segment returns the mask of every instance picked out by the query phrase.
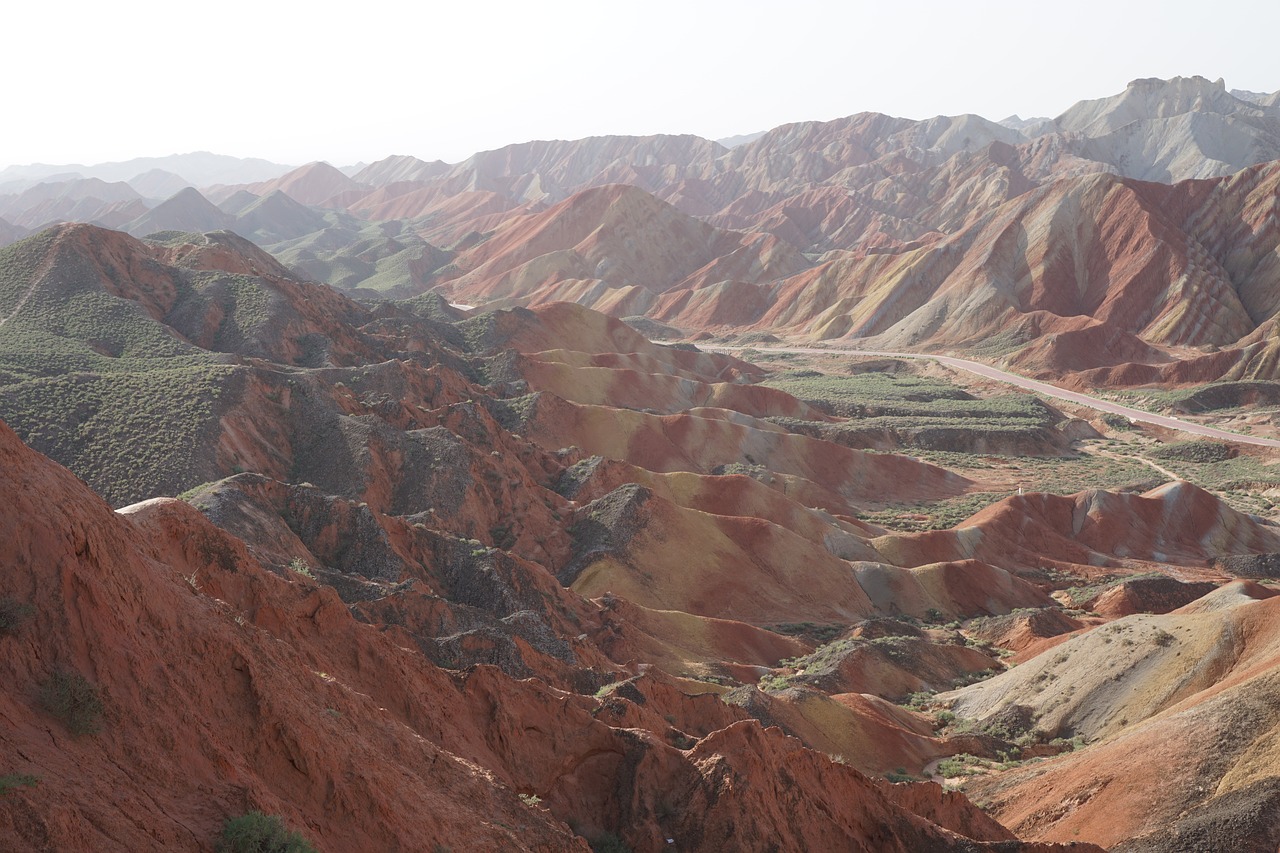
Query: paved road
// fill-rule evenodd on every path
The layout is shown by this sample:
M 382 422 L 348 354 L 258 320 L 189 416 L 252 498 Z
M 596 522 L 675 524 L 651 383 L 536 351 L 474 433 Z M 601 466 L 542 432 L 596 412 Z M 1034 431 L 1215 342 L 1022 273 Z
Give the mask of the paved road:
M 819 348 L 758 346 L 709 346 L 699 344 L 702 349 L 727 352 L 748 349 L 805 354 L 868 356 L 934 360 L 950 367 L 1007 383 L 1054 398 L 1087 406 L 1099 411 L 1121 415 L 1131 420 L 1160 426 L 1192 434 L 1231 442 L 1275 448 L 1280 448 L 1280 440 L 1248 436 L 1136 409 L 1007 372 L 983 363 L 949 356 L 914 353 L 860 350 L 844 348 Z

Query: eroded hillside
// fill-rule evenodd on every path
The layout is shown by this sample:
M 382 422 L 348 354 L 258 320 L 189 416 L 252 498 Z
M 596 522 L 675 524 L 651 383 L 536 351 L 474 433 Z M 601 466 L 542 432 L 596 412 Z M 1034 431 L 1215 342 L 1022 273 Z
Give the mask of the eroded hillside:
M 280 815 L 324 850 L 477 849 L 677 849 L 1082 850 L 1151 832 L 1153 823 L 1131 823 L 1107 836 L 1086 823 L 1026 820 L 1024 811 L 1049 807 L 1019 773 L 1069 773 L 1183 707 L 1214 715 L 1213 690 L 1269 671 L 1265 647 L 1189 677 L 1189 666 L 1227 627 L 1182 628 L 1181 613 L 1226 614 L 1215 602 L 1267 601 L 1263 584 L 1218 587 L 1233 573 L 1264 577 L 1280 542 L 1276 527 L 1189 483 L 1112 490 L 1022 489 L 1008 474 L 954 463 L 956 454 L 1071 466 L 1092 427 L 1048 405 L 901 377 L 874 402 L 800 371 L 781 375 L 730 356 L 653 344 L 621 321 L 568 302 L 467 316 L 435 296 L 367 305 L 298 278 L 248 242 L 224 233 L 137 238 L 89 226 L 66 226 L 0 250 L 0 391 L 7 552 L 2 584 L 10 773 L 24 778 L 0 799 L 0 839 L 20 849 L 211 849 L 226 818 L 255 809 Z M 1141 657 L 1142 700 L 1112 701 L 1105 668 L 1079 663 L 1115 643 Z M 975 785 L 990 814 L 937 784 L 955 768 L 980 766 L 1004 787 L 999 801 Z M 947 523 L 911 526 L 908 507 L 971 506 L 978 510 Z M 95 701 L 67 709 L 47 698 L 60 683 Z M 1229 810 L 1234 799 L 1186 801 Z M 929 441 L 951 447 L 925 462 Z

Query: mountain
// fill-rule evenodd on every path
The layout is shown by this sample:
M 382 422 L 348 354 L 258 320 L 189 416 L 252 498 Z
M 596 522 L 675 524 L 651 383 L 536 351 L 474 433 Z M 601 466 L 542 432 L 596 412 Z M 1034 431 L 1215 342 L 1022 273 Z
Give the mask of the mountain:
M 13 224 L 35 230 L 50 223 L 61 221 L 79 221 L 100 223 L 112 227 L 117 227 L 144 212 L 148 208 L 138 193 L 125 183 L 108 183 L 98 179 L 90 178 L 38 184 L 19 194 L 0 199 L 0 214 Z
M 636 187 L 613 185 L 589 189 L 543 212 L 510 219 L 474 248 L 460 253 L 452 265 L 460 276 L 444 285 L 450 293 L 462 300 L 505 298 L 550 302 L 568 298 L 592 304 L 631 314 L 645 313 L 653 303 L 654 296 L 689 279 L 704 276 L 718 282 L 726 278 L 774 279 L 806 266 L 799 254 L 775 240 L 749 240 L 738 234 L 721 231 L 683 214 Z
M 324 207 L 329 205 L 330 200 L 348 193 L 355 193 L 357 198 L 366 187 L 325 162 L 314 162 L 289 171 L 281 176 L 265 182 L 250 184 L 243 188 L 256 195 L 265 196 L 278 190 L 284 192 L 297 202 L 306 205 Z
M 167 199 L 191 185 L 187 180 L 176 174 L 160 169 L 153 169 L 137 175 L 126 182 L 145 198 L 156 199 Z
M 262 245 L 274 244 L 293 239 L 324 229 L 328 225 L 323 215 L 296 201 L 282 190 L 275 190 L 236 210 L 235 216 L 236 230 Z
M 1250 117 L 1265 117 L 1270 112 L 1258 102 L 1244 101 L 1227 92 L 1224 81 L 1212 82 L 1199 76 L 1186 78 L 1176 77 L 1169 80 L 1150 78 L 1131 81 L 1123 92 L 1110 97 L 1079 102 L 1055 119 L 1055 125 L 1064 132 L 1078 132 L 1090 137 L 1103 137 L 1136 122 L 1147 122 L 1197 112 L 1221 115 L 1238 115 Z
M 439 161 L 426 162 L 408 155 L 388 157 L 370 164 L 351 175 L 355 182 L 373 187 L 381 187 L 389 184 L 410 181 L 421 181 L 442 176 L 450 170 L 449 165 Z
M 163 231 L 174 231 L 199 233 L 231 228 L 235 220 L 217 208 L 194 188 L 188 186 L 120 229 L 136 236 L 140 236 Z
M 508 146 L 497 150 L 478 153 L 452 168 L 446 179 L 458 189 L 498 192 L 515 200 L 557 202 L 582 189 L 606 184 L 627 183 L 642 186 L 669 182 L 682 172 L 710 168 L 715 159 L 726 151 L 722 146 L 699 137 L 658 135 L 646 137 L 605 136 L 573 141 L 538 141 Z
M 731 149 L 743 144 L 752 142 L 764 135 L 765 131 L 759 131 L 752 133 L 732 136 L 715 140 L 717 144 L 722 146 L 727 149 Z
M 1133 80 L 1123 93 L 1109 98 L 1080 102 L 1055 119 L 1054 125 L 1063 132 L 1082 135 L 1088 140 L 1081 149 L 1081 156 L 1108 164 L 1127 177 L 1168 182 L 1229 175 L 1245 167 L 1280 158 L 1280 109 L 1273 104 L 1241 100 L 1228 93 L 1222 80 L 1213 83 L 1200 77 L 1164 79 Z
M 160 170 L 177 175 L 194 186 L 203 187 L 219 184 L 238 184 L 272 179 L 288 171 L 290 167 L 255 158 L 240 158 L 203 152 L 194 152 L 163 157 L 138 158 L 120 162 L 103 163 L 90 166 L 33 164 L 25 166 L 9 166 L 0 171 L 0 183 L 10 180 L 42 180 L 61 173 L 75 173 L 84 178 L 95 178 L 108 182 L 123 182 L 153 170 Z

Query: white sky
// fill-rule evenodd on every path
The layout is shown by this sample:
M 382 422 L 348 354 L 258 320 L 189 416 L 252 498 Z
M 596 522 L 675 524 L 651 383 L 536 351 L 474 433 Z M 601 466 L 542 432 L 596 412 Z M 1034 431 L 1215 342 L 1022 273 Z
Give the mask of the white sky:
M 11 0 L 0 19 L 0 80 L 4 80 L 0 164 L 99 162 L 204 150 L 297 164 L 321 158 L 339 166 L 400 153 L 455 162 L 474 152 L 532 139 L 612 134 L 693 133 L 712 138 L 757 131 L 791 121 L 827 119 L 867 110 L 915 118 L 971 112 L 997 120 L 1009 115 L 1056 115 L 1078 100 L 1115 94 L 1132 78 L 1199 74 L 1240 89 L 1280 90 L 1280 4 L 1270 0 L 1007 2 L 822 2 L 818 0 L 648 0 L 639 3 L 575 0 L 442 2 L 238 0 L 39 3 Z

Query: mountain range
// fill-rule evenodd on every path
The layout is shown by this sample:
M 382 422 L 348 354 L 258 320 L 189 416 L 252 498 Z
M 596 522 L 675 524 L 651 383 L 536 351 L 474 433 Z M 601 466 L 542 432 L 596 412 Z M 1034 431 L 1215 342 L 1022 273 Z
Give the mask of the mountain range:
M 448 164 L 398 156 L 351 168 L 235 163 L 210 155 L 142 161 L 66 173 L 3 172 L 0 202 L 0 626 L 0 850 L 235 850 L 234 827 L 276 819 L 322 851 L 436 850 L 625 851 L 691 850 L 1050 851 L 1274 850 L 1280 841 L 1276 761 L 1280 475 L 1266 442 L 1208 441 L 900 355 L 950 351 L 1073 386 L 1273 435 L 1280 280 L 1280 99 L 1197 78 L 1143 81 L 1049 119 L 946 117 L 917 121 L 867 113 L 716 142 L 686 135 L 529 142 Z
M 871 114 L 780 127 L 731 148 L 692 136 L 610 137 L 513 145 L 451 165 L 398 156 L 350 173 L 317 162 L 262 181 L 195 190 L 186 186 L 158 205 L 129 185 L 89 178 L 42 183 L 0 199 L 5 241 L 57 220 L 88 221 L 136 234 L 229 229 L 257 242 L 304 275 L 349 289 L 406 297 L 435 288 L 466 304 L 527 305 L 570 299 L 617 316 L 644 315 L 689 333 L 782 328 L 809 339 L 860 338 L 877 347 L 963 346 L 999 340 L 995 354 L 1024 370 L 1073 382 L 1125 382 L 1127 377 L 1242 378 L 1269 358 L 1263 337 L 1275 307 L 1255 295 L 1270 290 L 1275 273 L 1274 160 L 1280 156 L 1280 110 L 1274 95 L 1237 97 L 1218 82 L 1196 77 L 1134 81 L 1119 95 L 1079 103 L 1051 121 L 997 123 L 972 115 L 916 121 Z M 1134 275 L 1174 280 L 1159 293 L 1128 285 Z M 1090 244 L 1091 269 L 1067 258 L 1081 239 Z M 1178 348 L 1229 349 L 1235 356 L 1204 358 Z M 1161 249 L 1145 249 L 1136 231 L 1157 233 Z M 605 242 L 591 244 L 590 231 L 607 221 Z M 1248 230 L 1249 247 L 1230 241 L 1231 235 Z M 1107 357 L 1091 342 L 1108 340 Z M 152 172 L 147 186 L 166 185 Z

